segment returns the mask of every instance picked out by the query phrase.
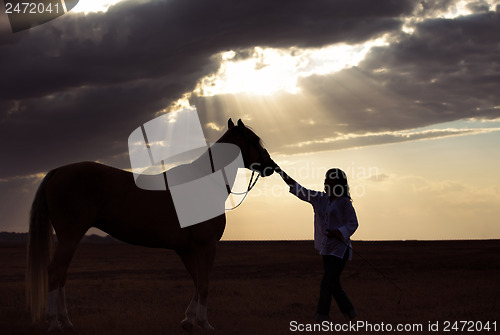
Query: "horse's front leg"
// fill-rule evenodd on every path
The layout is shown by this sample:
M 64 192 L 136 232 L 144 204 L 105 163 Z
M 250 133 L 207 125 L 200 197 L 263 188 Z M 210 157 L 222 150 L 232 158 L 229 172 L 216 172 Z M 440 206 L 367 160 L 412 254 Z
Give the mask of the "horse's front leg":
M 209 278 L 215 256 L 216 243 L 208 246 L 196 254 L 197 284 L 196 286 L 198 294 L 197 315 L 197 322 L 203 331 L 211 331 L 215 329 L 208 323 L 207 311 L 207 307 L 209 284 Z
M 182 328 L 188 331 L 191 331 L 194 327 L 196 323 L 196 319 L 198 306 L 198 294 L 196 289 L 195 293 L 188 306 L 185 312 L 185 317 L 182 321 L 181 324 Z
M 191 276 L 195 287 L 195 291 L 193 297 L 190 302 L 185 312 L 185 318 L 181 322 L 181 327 L 187 331 L 192 331 L 196 324 L 196 318 L 198 306 L 198 292 L 196 286 L 197 286 L 196 261 L 195 254 L 191 251 L 177 251 L 177 252 L 186 268 Z

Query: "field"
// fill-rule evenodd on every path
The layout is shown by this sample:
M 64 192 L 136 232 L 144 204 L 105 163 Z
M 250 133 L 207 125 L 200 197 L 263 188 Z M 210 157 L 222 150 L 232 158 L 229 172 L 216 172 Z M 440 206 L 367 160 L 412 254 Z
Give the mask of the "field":
M 381 242 L 353 242 L 354 248 L 364 259 L 355 254 L 343 273 L 343 286 L 359 313 L 358 321 L 365 321 L 365 328 L 357 328 L 359 334 L 385 334 L 389 325 L 395 329 L 399 323 L 409 328 L 402 334 L 500 334 L 500 240 L 485 241 Z M 69 314 L 78 334 L 185 334 L 180 327 L 180 322 L 193 291 L 192 283 L 180 260 L 173 251 L 144 248 L 122 244 L 81 244 L 78 249 L 70 269 L 66 288 Z M 296 242 L 220 242 L 211 282 L 208 315 L 216 334 L 282 334 L 299 333 L 299 325 L 306 327 L 313 322 L 322 271 L 321 260 L 310 241 Z M 31 325 L 29 317 L 24 310 L 24 286 L 25 248 L 21 246 L 0 247 L 0 334 L 45 334 L 44 324 Z M 337 325 L 345 322 L 334 303 L 330 319 Z M 467 332 L 471 325 L 459 321 L 474 321 L 475 332 Z M 480 326 L 484 328 L 489 320 L 490 330 L 477 331 Z M 428 331 L 429 324 L 439 327 L 437 331 Z M 444 332 L 447 322 L 451 322 L 449 332 Z M 325 333 L 345 333 L 328 329 Z

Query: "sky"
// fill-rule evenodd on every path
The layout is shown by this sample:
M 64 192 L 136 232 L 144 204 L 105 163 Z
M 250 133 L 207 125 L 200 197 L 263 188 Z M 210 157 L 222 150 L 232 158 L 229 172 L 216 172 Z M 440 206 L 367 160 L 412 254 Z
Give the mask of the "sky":
M 0 231 L 27 232 L 28 214 L 35 190 L 48 170 L 77 161 L 96 161 L 123 169 L 131 169 L 126 139 L 134 129 L 157 116 L 190 105 L 196 106 L 207 142 L 216 141 L 227 129 L 227 119 L 241 119 L 260 136 L 274 160 L 303 186 L 321 190 L 325 171 L 332 166 L 346 170 L 360 226 L 352 239 L 383 240 L 500 239 L 500 148 L 500 0 L 470 1 L 351 0 L 275 1 L 180 0 L 102 1 L 81 0 L 72 11 L 52 21 L 22 32 L 12 33 L 3 6 L 0 12 Z M 313 208 L 291 195 L 283 181 L 275 175 L 260 179 L 243 204 L 227 214 L 227 226 L 223 240 L 264 240 L 313 239 Z

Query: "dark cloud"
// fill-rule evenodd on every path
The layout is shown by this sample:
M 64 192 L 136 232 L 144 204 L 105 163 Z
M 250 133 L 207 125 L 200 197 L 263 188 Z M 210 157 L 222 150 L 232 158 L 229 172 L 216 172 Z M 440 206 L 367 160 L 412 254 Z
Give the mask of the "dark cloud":
M 417 128 L 434 124 L 471 118 L 482 119 L 494 119 L 500 117 L 500 97 L 497 93 L 500 87 L 500 35 L 491 33 L 500 30 L 500 13 L 497 11 L 450 19 L 427 20 L 418 25 L 412 35 L 402 35 L 399 41 L 383 47 L 374 48 L 358 66 L 327 76 L 311 76 L 301 81 L 302 88 L 320 104 L 321 108 L 330 112 L 327 118 L 317 111 L 316 116 L 323 116 L 323 122 L 330 123 L 332 129 L 345 133 L 380 132 Z
M 249 116 L 259 133 L 264 139 L 273 137 L 268 149 L 284 153 L 309 152 L 446 136 L 459 134 L 423 133 L 406 136 L 386 134 L 382 136 L 364 136 L 360 135 L 405 130 L 464 119 L 495 119 L 500 117 L 500 97 L 498 93 L 500 86 L 500 35 L 491 32 L 500 31 L 500 13 L 496 11 L 449 19 L 434 19 L 424 21 L 416 26 L 412 35 L 401 33 L 394 42 L 387 46 L 374 48 L 358 66 L 329 75 L 314 75 L 300 80 L 301 94 L 256 98 L 244 95 L 233 96 L 197 97 L 192 99 L 202 113 L 213 115 L 215 110 L 223 111 L 222 117 L 216 121 L 223 125 L 224 117 L 234 116 L 237 110 L 239 117 Z M 357 136 L 344 140 L 330 141 L 324 139 L 339 138 L 348 133 Z M 301 147 L 292 145 L 301 143 Z
M 301 152 L 314 152 L 336 150 L 350 148 L 364 147 L 372 145 L 376 145 L 396 143 L 419 140 L 424 140 L 455 136 L 468 135 L 481 133 L 481 131 L 472 129 L 444 129 L 446 130 L 423 131 L 408 133 L 390 133 L 368 134 L 360 136 L 346 137 L 342 137 L 330 139 L 325 139 L 314 141 L 301 142 L 283 147 L 285 150 L 280 153 L 290 154 Z
M 360 42 L 398 28 L 401 23 L 399 16 L 410 13 L 413 8 L 411 1 L 385 1 L 374 4 L 369 1 L 264 1 L 240 2 L 222 1 L 153 1 L 144 3 L 124 2 L 112 7 L 106 14 L 80 15 L 67 15 L 53 22 L 26 32 L 21 41 L 3 50 L 0 56 L 5 71 L 0 90 L 0 97 L 17 99 L 30 96 L 48 94 L 56 90 L 92 84 L 108 84 L 146 78 L 156 78 L 167 75 L 186 64 L 199 67 L 213 54 L 221 50 L 244 48 L 256 45 L 281 47 L 300 46 L 320 46 L 337 42 Z
M 242 118 L 262 136 L 270 150 L 280 152 L 314 151 L 433 137 L 457 135 L 453 132 L 413 134 L 407 137 L 392 134 L 365 136 L 369 133 L 397 131 L 465 118 L 499 118 L 500 39 L 499 12 L 486 12 L 483 1 L 468 6 L 478 14 L 449 20 L 442 19 L 426 20 L 417 25 L 413 35 L 401 33 L 403 18 L 413 14 L 424 15 L 447 11 L 454 6 L 454 1 L 375 1 L 367 0 L 345 1 L 264 1 L 201 1 L 170 0 L 166 1 L 127 1 L 114 6 L 105 14 L 67 15 L 31 30 L 14 34 L 5 31 L 5 16 L 0 18 L 0 197 L 3 213 L 19 204 L 25 214 L 38 178 L 29 175 L 74 161 L 99 160 L 123 168 L 129 167 L 126 143 L 130 132 L 187 92 L 191 92 L 200 79 L 218 69 L 219 61 L 214 55 L 222 51 L 235 50 L 240 58 L 249 57 L 248 50 L 256 46 L 283 47 L 319 47 L 339 42 L 358 43 L 391 33 L 394 39 L 391 45 L 374 49 L 357 68 L 346 69 L 333 75 L 307 77 L 299 83 L 304 93 L 301 97 L 282 93 L 272 99 L 238 96 L 194 97 L 203 124 L 214 123 L 215 127 L 205 129 L 209 140 L 215 140 L 225 128 L 227 117 Z M 329 141 L 324 139 L 341 138 L 345 133 L 358 136 L 347 140 Z M 4 220 L 16 221 L 21 214 L 5 214 Z
M 467 4 L 467 8 L 473 12 L 473 13 L 488 12 L 489 10 L 489 6 L 484 0 L 482 1 L 478 1 L 472 2 Z
M 493 108 L 500 105 L 500 98 L 497 93 L 500 86 L 500 35 L 491 32 L 500 31 L 500 13 L 497 11 L 457 18 L 452 20 L 443 19 L 427 20 L 418 25 L 413 35 L 403 37 L 401 41 L 384 48 L 375 48 L 360 66 L 360 70 L 367 74 L 371 79 L 408 102 L 408 106 L 402 106 L 415 111 L 415 116 L 423 125 L 466 118 L 495 118 L 500 116 L 498 108 Z M 398 120 L 395 115 L 387 120 Z
M 395 97 L 366 91 L 362 100 L 357 102 L 359 92 L 355 90 L 353 98 L 348 85 L 342 84 L 344 89 L 335 88 L 339 97 L 350 95 L 341 101 L 329 99 L 335 103 L 328 106 L 318 96 L 285 94 L 266 98 L 240 95 L 222 95 L 210 97 L 193 97 L 191 101 L 197 106 L 202 122 L 206 121 L 208 115 L 214 115 L 214 111 L 224 111 L 209 119 L 219 126 L 220 130 L 208 129 L 206 136 L 214 142 L 225 130 L 225 123 L 230 116 L 234 119 L 243 118 L 264 141 L 265 146 L 273 155 L 280 154 L 292 155 L 302 153 L 309 153 L 420 140 L 425 140 L 456 136 L 479 134 L 498 130 L 498 128 L 488 129 L 456 128 L 444 129 L 414 129 L 414 128 L 446 121 L 445 117 L 428 121 L 418 113 L 423 112 L 416 109 L 403 109 L 394 102 Z M 432 120 L 433 113 L 428 111 L 428 117 Z M 371 106 L 371 111 L 363 110 L 367 106 Z M 389 96 L 389 101 L 384 100 Z M 386 109 L 381 108 L 385 105 Z
M 420 6 L 416 7 L 416 12 L 421 15 L 429 16 L 433 16 L 438 13 L 447 12 L 455 7 L 456 0 L 420 0 Z
M 78 160 L 106 160 L 126 152 L 125 142 L 131 130 L 154 117 L 155 113 L 194 88 L 198 80 L 217 69 L 218 61 L 213 55 L 226 49 L 243 50 L 257 45 L 279 47 L 302 46 L 318 46 L 339 42 L 355 43 L 363 41 L 400 27 L 402 15 L 407 15 L 413 11 L 415 1 L 380 1 L 375 4 L 369 0 L 348 1 L 225 1 L 179 1 L 122 2 L 114 6 L 105 14 L 70 14 L 30 30 L 8 35 L 3 31 L 0 41 L 0 146 L 1 153 L 0 176 L 10 176 L 45 171 L 54 166 Z M 120 163 L 127 167 L 129 163 L 122 159 Z

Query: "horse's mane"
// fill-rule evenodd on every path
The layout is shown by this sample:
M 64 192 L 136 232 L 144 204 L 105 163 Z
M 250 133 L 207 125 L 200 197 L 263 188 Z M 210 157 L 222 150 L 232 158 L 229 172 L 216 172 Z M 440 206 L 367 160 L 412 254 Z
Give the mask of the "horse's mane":
M 221 136 L 218 141 L 224 141 L 227 135 L 228 136 L 232 136 L 229 134 L 234 134 L 234 132 L 236 132 L 241 135 L 242 135 L 252 142 L 256 143 L 261 147 L 263 148 L 264 146 L 263 140 L 256 134 L 252 127 L 246 126 L 248 125 L 242 124 L 240 125 L 238 121 L 238 124 L 231 127 Z
M 264 145 L 263 140 L 260 138 L 250 126 L 244 125 L 244 126 L 248 131 L 248 132 L 254 141 L 257 142 L 262 148 Z

